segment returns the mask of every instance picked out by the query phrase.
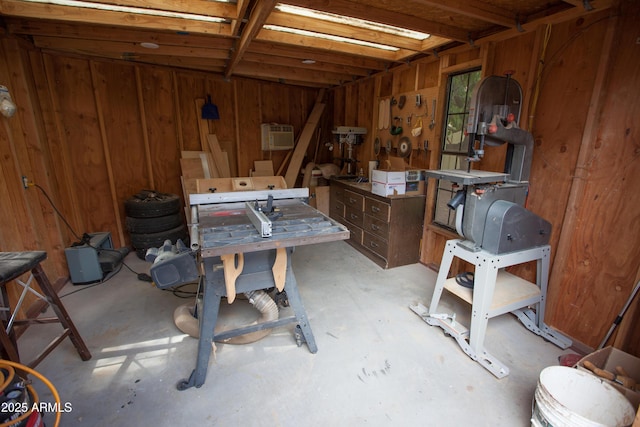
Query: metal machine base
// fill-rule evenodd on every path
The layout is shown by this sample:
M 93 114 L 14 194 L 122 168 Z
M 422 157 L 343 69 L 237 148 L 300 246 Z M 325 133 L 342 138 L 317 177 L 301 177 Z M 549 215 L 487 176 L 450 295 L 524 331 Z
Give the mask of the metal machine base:
M 483 250 L 472 252 L 460 245 L 461 241 L 456 239 L 447 242 L 429 309 L 421 304 L 411 305 L 410 309 L 420 316 L 429 325 L 441 327 L 447 335 L 454 337 L 462 349 L 471 359 L 477 361 L 499 379 L 509 375 L 509 368 L 485 350 L 484 341 L 488 320 L 493 317 L 510 312 L 514 314 L 528 329 L 564 350 L 572 344 L 571 340 L 544 324 L 544 314 L 549 268 L 550 246 L 546 245 L 505 254 L 495 255 Z M 472 305 L 472 317 L 469 329 L 455 321 L 455 315 L 438 313 L 438 305 L 444 288 Z M 447 278 L 454 257 L 458 257 L 475 266 L 475 276 L 474 289 L 468 289 L 457 284 L 454 278 Z M 537 278 L 534 284 L 506 272 L 504 268 L 530 261 L 537 261 Z
M 294 334 L 295 341 L 299 347 L 305 342 L 311 353 L 316 353 L 318 349 L 299 293 L 297 283 L 291 267 L 291 258 L 294 248 L 290 246 L 287 250 L 287 261 L 285 285 L 286 297 L 295 315 L 272 321 L 223 332 L 214 336 L 214 331 L 222 298 L 226 295 L 225 281 L 220 258 L 216 257 L 204 258 L 205 274 L 202 279 L 204 287 L 204 297 L 199 319 L 200 325 L 200 334 L 195 368 L 188 379 L 181 380 L 177 385 L 177 389 L 182 391 L 192 387 L 201 387 L 205 382 L 213 341 L 219 341 L 258 330 L 283 326 L 290 323 L 297 323 Z M 238 293 L 269 288 L 275 285 L 271 268 L 275 257 L 275 250 L 246 253 L 243 273 L 236 279 L 236 289 Z

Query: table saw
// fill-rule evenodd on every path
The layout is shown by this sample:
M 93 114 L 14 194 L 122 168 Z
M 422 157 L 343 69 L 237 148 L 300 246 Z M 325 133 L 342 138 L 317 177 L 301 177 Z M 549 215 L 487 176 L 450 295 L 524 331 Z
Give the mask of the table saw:
M 349 239 L 348 229 L 307 204 L 309 193 L 307 188 L 298 188 L 201 194 L 190 194 L 191 216 L 191 247 L 198 255 L 197 259 L 202 269 L 200 283 L 203 294 L 201 309 L 198 317 L 200 333 L 195 368 L 189 378 L 178 382 L 178 390 L 202 386 L 205 381 L 213 342 L 260 330 L 278 327 L 291 323 L 297 323 L 294 333 L 298 346 L 305 342 L 311 354 L 318 351 L 300 295 L 290 260 L 296 246 L 307 245 Z M 230 304 L 235 298 L 235 294 L 273 288 L 286 292 L 288 303 L 294 312 L 293 316 L 214 334 L 220 304 L 224 296 Z

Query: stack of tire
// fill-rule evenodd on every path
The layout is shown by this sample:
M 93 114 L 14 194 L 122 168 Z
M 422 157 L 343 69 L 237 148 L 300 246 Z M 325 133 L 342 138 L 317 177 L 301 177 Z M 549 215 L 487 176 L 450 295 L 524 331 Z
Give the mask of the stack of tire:
M 158 192 L 150 190 L 143 190 L 125 201 L 126 227 L 130 235 L 131 243 L 139 258 L 144 260 L 147 249 L 161 247 L 167 239 L 175 244 L 179 238 L 187 245 L 189 244 L 187 228 L 181 213 L 181 202 L 178 195 Z

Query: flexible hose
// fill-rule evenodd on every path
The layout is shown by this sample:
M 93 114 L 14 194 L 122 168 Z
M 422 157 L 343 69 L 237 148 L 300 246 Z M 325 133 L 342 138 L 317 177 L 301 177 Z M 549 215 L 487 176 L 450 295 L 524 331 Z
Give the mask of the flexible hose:
M 251 291 L 245 293 L 249 301 L 261 314 L 260 318 L 254 323 L 257 324 L 277 320 L 279 316 L 278 306 L 268 294 L 263 291 Z M 194 315 L 194 305 L 189 303 L 178 306 L 174 312 L 174 322 L 181 331 L 195 338 L 199 338 L 199 321 Z M 271 328 L 261 330 L 234 337 L 224 340 L 224 343 L 231 344 L 245 344 L 255 342 L 265 337 L 271 333 Z
M 8 370 L 11 368 L 15 368 L 33 375 L 46 385 L 51 391 L 56 403 L 58 409 L 56 412 L 56 416 L 53 427 L 58 427 L 60 422 L 61 414 L 60 410 L 61 404 L 59 394 L 54 386 L 46 377 L 34 370 L 26 366 L 19 363 L 0 359 L 0 367 L 4 367 Z M 29 411 L 19 417 L 15 420 L 6 423 L 0 424 L 0 427 L 7 427 L 12 426 L 21 421 L 31 414 L 32 411 Z M 34 389 L 30 385 L 26 387 L 30 393 L 34 396 L 34 402 L 37 401 L 37 395 Z

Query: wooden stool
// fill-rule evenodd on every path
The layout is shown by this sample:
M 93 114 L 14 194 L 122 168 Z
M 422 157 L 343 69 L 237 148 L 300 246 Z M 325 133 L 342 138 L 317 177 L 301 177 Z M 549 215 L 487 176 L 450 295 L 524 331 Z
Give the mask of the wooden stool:
M 0 330 L 0 344 L 4 358 L 20 363 L 17 341 L 14 326 L 48 323 L 60 323 L 64 328 L 61 334 L 48 344 L 42 352 L 32 361 L 27 366 L 32 368 L 39 364 L 51 351 L 68 336 L 76 348 L 82 360 L 88 360 L 92 357 L 89 351 L 46 275 L 40 264 L 47 257 L 47 253 L 43 251 L 30 251 L 28 252 L 0 252 L 0 287 L 2 294 L 3 312 Z M 51 306 L 57 317 L 43 318 L 38 317 L 21 320 L 16 320 L 16 315 L 21 307 L 27 292 L 32 292 Z M 24 288 L 13 312 L 10 308 L 6 284 L 14 279 Z M 16 278 L 30 271 L 30 276 L 26 283 Z M 42 294 L 32 288 L 31 283 L 34 278 L 40 287 Z

